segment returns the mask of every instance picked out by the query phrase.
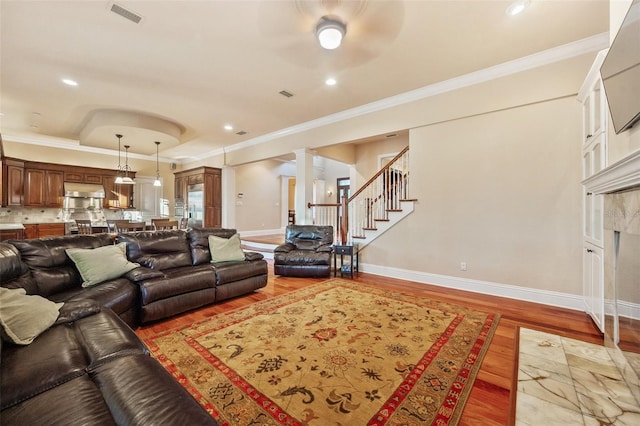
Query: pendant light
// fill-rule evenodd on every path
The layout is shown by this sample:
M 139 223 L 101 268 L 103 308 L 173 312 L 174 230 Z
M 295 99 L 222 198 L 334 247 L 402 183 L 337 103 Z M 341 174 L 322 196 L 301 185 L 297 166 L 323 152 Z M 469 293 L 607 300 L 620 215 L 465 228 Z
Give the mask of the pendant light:
M 159 146 L 161 142 L 157 141 L 155 141 L 156 147 L 156 178 L 153 184 L 153 186 L 158 187 L 162 186 L 162 185 L 159 174 Z
M 124 145 L 125 151 L 125 161 L 124 172 L 124 176 L 122 179 L 122 184 L 126 184 L 130 185 L 135 184 L 135 181 L 130 177 L 129 176 L 128 155 L 128 150 L 130 147 L 130 145 Z
M 114 135 L 118 138 L 118 167 L 117 174 L 115 179 L 115 183 L 118 184 L 122 184 L 123 182 L 123 176 L 121 162 L 121 140 L 122 136 L 123 135 L 119 134 Z

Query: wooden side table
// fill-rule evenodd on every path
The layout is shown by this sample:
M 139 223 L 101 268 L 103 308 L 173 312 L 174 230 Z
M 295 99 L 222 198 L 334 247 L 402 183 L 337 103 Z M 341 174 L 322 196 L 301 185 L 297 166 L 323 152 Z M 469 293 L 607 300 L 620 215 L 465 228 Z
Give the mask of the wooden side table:
M 337 259 L 339 255 L 341 268 L 340 267 L 341 277 L 344 277 L 347 273 L 352 280 L 355 272 L 358 273 L 359 253 L 359 245 L 355 243 L 353 244 L 337 244 L 333 246 L 334 260 L 334 277 L 337 277 Z M 345 256 L 348 256 L 348 263 L 345 262 Z

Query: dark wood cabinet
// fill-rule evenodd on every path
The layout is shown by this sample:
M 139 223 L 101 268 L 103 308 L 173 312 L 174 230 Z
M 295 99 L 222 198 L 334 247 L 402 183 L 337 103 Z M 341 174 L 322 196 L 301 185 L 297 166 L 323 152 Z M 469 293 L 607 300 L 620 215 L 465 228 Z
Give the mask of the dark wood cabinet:
M 23 204 L 24 184 L 24 162 L 20 160 L 5 158 L 2 165 L 2 206 L 20 206 Z
M 64 189 L 64 176 L 62 171 L 55 171 L 51 170 L 46 172 L 45 179 L 45 185 L 46 189 L 45 194 L 45 206 L 50 207 L 63 207 Z
M 61 208 L 63 203 L 64 189 L 64 175 L 62 171 L 37 169 L 28 168 L 24 170 L 24 190 L 23 205 L 33 207 L 56 207 Z
M 133 204 L 133 185 L 116 184 L 115 182 L 116 174 L 112 175 L 102 175 L 102 184 L 105 190 L 105 197 L 103 200 L 103 208 L 108 209 L 121 209 L 134 207 Z
M 103 179 L 102 175 L 93 173 L 86 173 L 84 176 L 84 183 L 91 184 L 103 184 Z
M 38 170 L 26 169 L 24 172 L 24 191 L 23 206 L 43 206 L 45 201 L 45 170 Z
M 63 208 L 64 192 L 64 183 L 69 182 L 100 185 L 104 186 L 106 194 L 103 204 L 103 208 L 133 208 L 133 186 L 115 184 L 116 170 L 48 163 L 34 162 L 6 157 L 2 159 L 1 200 L 2 206 L 52 207 Z M 129 172 L 130 177 L 135 177 L 135 172 Z
M 10 229 L 8 230 L 0 230 L 0 241 L 5 241 L 13 239 L 18 240 L 24 239 L 24 230 L 22 229 Z
M 24 238 L 28 239 L 37 238 L 41 238 L 51 236 L 61 236 L 65 235 L 65 223 L 38 223 L 36 224 L 24 224 Z
M 211 224 L 204 226 L 221 227 L 221 216 L 222 210 L 221 199 L 222 201 L 221 192 L 221 173 L 207 173 L 203 175 L 204 183 L 204 210 L 205 224 Z
M 64 174 L 64 181 L 69 182 L 91 184 L 103 184 L 103 175 L 98 172 L 75 170 L 66 170 Z
M 186 197 L 186 177 L 180 177 L 176 175 L 175 179 L 174 188 L 174 196 L 176 203 L 185 203 Z
M 203 227 L 221 227 L 222 207 L 222 182 L 221 169 L 208 167 L 200 167 L 198 168 L 174 173 L 175 177 L 175 199 L 176 203 L 183 203 L 188 206 L 189 202 L 188 197 L 188 189 L 189 185 L 193 185 L 202 184 L 203 192 Z

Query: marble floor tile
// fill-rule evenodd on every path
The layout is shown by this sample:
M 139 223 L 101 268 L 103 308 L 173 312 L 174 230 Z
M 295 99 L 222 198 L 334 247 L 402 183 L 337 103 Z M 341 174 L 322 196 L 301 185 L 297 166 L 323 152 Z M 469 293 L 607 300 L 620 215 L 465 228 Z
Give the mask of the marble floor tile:
M 578 415 L 575 411 L 564 408 L 524 393 L 519 392 L 517 396 L 516 405 L 516 424 L 519 426 L 538 426 L 542 425 L 549 426 L 555 426 L 584 425 L 582 415 Z
M 541 425 L 583 425 L 587 426 L 616 425 L 640 425 L 640 407 L 609 353 L 604 347 L 547 333 L 520 328 L 520 347 L 518 365 L 518 386 L 516 402 L 516 426 Z

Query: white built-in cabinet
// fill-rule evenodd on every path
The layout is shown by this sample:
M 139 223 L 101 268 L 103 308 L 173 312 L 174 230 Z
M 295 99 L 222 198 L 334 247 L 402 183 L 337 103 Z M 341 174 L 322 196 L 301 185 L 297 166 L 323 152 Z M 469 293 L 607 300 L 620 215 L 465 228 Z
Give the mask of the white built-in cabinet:
M 590 315 L 600 330 L 604 332 L 604 311 L 605 307 L 604 290 L 604 274 L 603 213 L 604 201 L 603 196 L 589 193 L 583 185 L 583 289 L 585 308 L 586 312 Z M 599 52 L 578 94 L 578 99 L 582 104 L 582 180 L 589 178 L 603 169 L 607 166 L 607 137 L 608 118 L 606 99 L 600 74 L 600 67 L 606 55 L 606 50 Z

